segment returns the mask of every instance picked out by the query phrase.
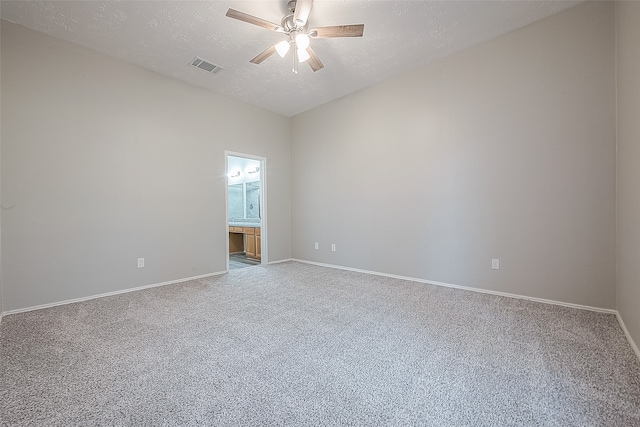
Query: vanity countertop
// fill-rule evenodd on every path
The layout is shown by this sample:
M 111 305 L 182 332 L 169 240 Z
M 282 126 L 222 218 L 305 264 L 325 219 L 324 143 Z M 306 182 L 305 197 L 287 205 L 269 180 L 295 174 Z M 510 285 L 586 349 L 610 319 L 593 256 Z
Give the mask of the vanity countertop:
M 241 227 L 246 227 L 261 228 L 261 224 L 260 223 L 250 222 L 230 222 L 229 221 L 228 226 Z

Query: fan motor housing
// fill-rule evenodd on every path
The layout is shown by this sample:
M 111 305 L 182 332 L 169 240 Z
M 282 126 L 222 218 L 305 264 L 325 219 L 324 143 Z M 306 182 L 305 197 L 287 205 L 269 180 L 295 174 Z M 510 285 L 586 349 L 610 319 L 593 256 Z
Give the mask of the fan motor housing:
M 298 30 L 298 31 L 306 33 L 308 28 L 308 21 L 304 26 L 300 26 L 296 25 L 293 14 L 290 14 L 283 17 L 281 21 L 281 25 L 285 33 L 289 33 L 294 30 Z
M 282 28 L 283 28 L 285 33 L 289 33 L 294 30 L 297 30 L 304 33 L 307 33 L 308 27 L 308 20 L 303 27 L 296 24 L 294 18 L 294 14 L 297 2 L 297 0 L 292 0 L 288 2 L 287 7 L 290 13 L 282 18 L 281 23 Z

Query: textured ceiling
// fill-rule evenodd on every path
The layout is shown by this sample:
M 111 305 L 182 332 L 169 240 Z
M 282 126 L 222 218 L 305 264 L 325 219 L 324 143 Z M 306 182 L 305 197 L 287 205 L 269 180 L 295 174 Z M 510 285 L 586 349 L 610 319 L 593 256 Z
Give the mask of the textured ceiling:
M 291 52 L 284 59 L 275 54 L 259 65 L 248 63 L 256 54 L 287 36 L 263 28 L 225 17 L 228 7 L 277 23 L 287 13 L 286 0 L 228 1 L 1 1 L 0 10 L 2 19 L 96 50 L 168 76 L 210 89 L 287 116 L 291 116 L 394 76 L 422 67 L 436 60 L 575 5 L 580 1 L 422 1 L 315 0 L 309 19 L 309 27 L 364 23 L 365 27 L 363 38 L 313 39 L 310 44 L 326 67 L 314 73 L 307 64 L 301 64 L 298 75 L 293 74 Z M 218 74 L 210 74 L 189 65 L 196 55 L 223 68 Z

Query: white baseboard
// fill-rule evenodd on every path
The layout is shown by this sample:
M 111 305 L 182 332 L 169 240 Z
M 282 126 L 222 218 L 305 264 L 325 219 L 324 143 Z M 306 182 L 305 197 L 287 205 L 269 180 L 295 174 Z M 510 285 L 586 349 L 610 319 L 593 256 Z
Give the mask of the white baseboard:
M 635 353 L 639 360 L 640 360 L 640 350 L 633 339 L 628 330 L 619 312 L 616 312 L 616 316 L 619 324 L 623 331 L 632 349 Z
M 335 265 L 297 259 L 292 259 L 291 261 L 337 269 L 351 271 L 404 280 L 464 290 L 501 296 L 512 298 L 562 306 L 572 308 L 612 314 L 614 314 L 630 345 L 636 355 L 640 360 L 640 351 L 626 327 L 619 312 L 615 310 L 570 303 L 533 297 L 496 291 L 487 290 L 483 289 L 456 285 L 446 283 L 390 274 Z
M 336 265 L 316 262 L 292 258 L 269 262 L 269 265 L 282 263 L 291 261 L 337 269 L 416 282 L 470 291 L 495 295 L 573 308 L 593 311 L 614 314 L 630 345 L 636 355 L 640 360 L 640 350 L 629 333 L 619 312 L 615 310 L 570 303 L 527 296 L 483 289 L 463 286 L 411 277 L 391 274 Z M 223 271 L 213 273 L 185 278 L 117 291 L 57 302 L 4 312 L 0 312 L 0 323 L 5 315 L 20 313 L 99 298 L 131 292 L 193 280 L 225 274 L 227 271 Z
M 3 316 L 36 310 L 74 303 L 104 297 L 110 296 L 142 290 L 157 287 L 169 285 L 188 281 L 225 274 L 227 271 L 221 271 L 202 275 L 179 279 L 153 284 L 111 292 L 104 293 L 83 297 L 35 306 L 19 309 L 7 311 L 0 314 L 0 318 Z
M 291 261 L 295 261 L 293 259 L 289 258 L 287 259 L 272 261 L 271 261 L 267 264 L 270 265 L 277 264 Z
M 452 288 L 470 291 L 489 294 L 518 299 L 526 300 L 548 304 L 599 312 L 613 314 L 617 314 L 617 310 L 589 306 L 527 296 L 483 289 L 479 288 L 469 287 L 434 281 L 379 272 L 335 265 L 297 259 L 291 259 L 293 261 L 321 266 L 331 268 L 357 272 L 398 279 Z
M 25 312 L 36 310 L 88 300 L 125 293 L 137 291 L 150 288 L 168 285 L 203 278 L 219 275 L 227 273 L 226 271 L 222 271 L 196 276 L 169 281 L 132 288 L 116 291 L 67 300 L 19 309 L 12 310 L 4 312 L 0 312 L 0 323 L 3 316 Z M 270 264 L 277 264 L 292 261 L 291 257 L 287 259 L 274 261 L 267 263 Z

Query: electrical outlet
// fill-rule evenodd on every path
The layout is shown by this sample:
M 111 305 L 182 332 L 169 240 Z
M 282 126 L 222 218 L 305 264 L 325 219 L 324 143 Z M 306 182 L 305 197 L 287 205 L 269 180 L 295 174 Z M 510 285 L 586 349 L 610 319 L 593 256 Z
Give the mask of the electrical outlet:
M 144 262 L 144 258 L 138 258 L 137 261 L 137 267 L 139 268 L 143 268 L 145 266 Z
M 331 246 L 331 251 L 335 252 L 336 250 L 336 246 L 337 245 L 333 244 Z
M 499 270 L 500 268 L 500 263 L 499 259 L 492 259 L 492 261 L 491 265 L 492 269 Z
M 315 242 L 315 248 L 316 250 L 319 249 L 319 243 L 317 242 Z

